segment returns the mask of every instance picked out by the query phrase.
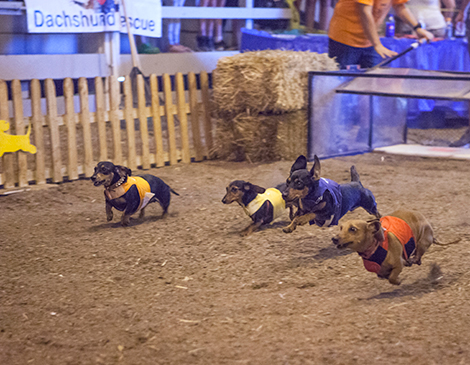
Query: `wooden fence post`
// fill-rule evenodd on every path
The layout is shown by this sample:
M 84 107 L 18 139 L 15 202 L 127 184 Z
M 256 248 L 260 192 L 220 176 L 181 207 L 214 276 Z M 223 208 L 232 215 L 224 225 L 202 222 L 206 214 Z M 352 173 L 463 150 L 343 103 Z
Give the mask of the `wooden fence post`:
M 5 188 L 11 188 L 15 186 L 14 171 L 14 161 L 12 153 L 8 153 L 3 155 L 3 184 Z M 0 79 L 0 119 L 5 121 L 9 123 L 10 121 L 9 107 L 8 96 L 8 90 L 6 82 Z
M 188 75 L 189 96 L 190 102 L 191 124 L 192 129 L 193 141 L 195 152 L 195 161 L 203 161 L 203 146 L 201 140 L 200 128 L 199 119 L 199 107 L 197 91 L 197 86 L 195 74 L 191 71 Z
M 168 137 L 169 153 L 169 157 L 170 165 L 173 165 L 177 163 L 176 138 L 175 133 L 175 129 L 173 113 L 173 106 L 171 84 L 171 80 L 169 74 L 164 74 L 163 77 L 164 88 L 165 102 L 165 111 L 167 121 Z
M 155 74 L 150 74 L 150 81 L 152 100 L 152 112 L 153 120 L 154 134 L 156 149 L 156 166 L 160 167 L 165 165 L 164 157 L 163 142 L 162 134 L 161 117 L 161 111 L 159 95 L 158 80 Z
M 14 114 L 15 128 L 15 135 L 22 135 L 25 133 L 24 122 L 23 104 L 22 95 L 21 84 L 19 80 L 13 80 L 11 85 L 12 87 L 12 94 Z M 27 169 L 27 157 L 26 152 L 19 151 L 15 154 L 17 155 L 18 169 L 18 179 L 19 187 L 23 187 L 28 186 Z
M 82 77 L 79 79 L 79 83 L 80 113 L 80 119 L 83 130 L 84 152 L 84 171 L 85 177 L 92 177 L 94 169 L 93 152 L 93 148 L 91 136 L 90 118 L 88 86 L 86 78 Z
M 137 77 L 138 103 L 138 112 L 140 124 L 140 128 L 142 148 L 142 169 L 150 169 L 149 141 L 148 134 L 148 128 L 146 110 L 146 103 L 145 88 L 143 76 L 140 73 Z
M 177 73 L 175 78 L 176 84 L 177 104 L 178 116 L 180 123 L 181 142 L 182 148 L 182 163 L 190 163 L 191 161 L 188 130 L 186 109 L 186 105 L 184 84 L 183 76 L 181 72 Z
M 109 76 L 110 98 L 110 119 L 112 127 L 113 133 L 113 143 L 114 149 L 113 160 L 114 164 L 121 165 L 122 163 L 121 131 L 120 126 L 120 121 L 118 113 L 119 112 L 120 98 L 119 85 L 116 76 Z
M 52 164 L 52 168 L 53 172 L 52 177 L 53 182 L 58 183 L 63 182 L 63 178 L 61 169 L 62 167 L 61 151 L 60 146 L 60 138 L 57 114 L 57 107 L 56 92 L 55 85 L 53 80 L 49 78 L 45 80 L 46 99 L 47 107 L 47 121 L 50 129 L 51 145 Z
M 124 83 L 124 95 L 125 107 L 124 114 L 126 122 L 127 137 L 128 147 L 127 166 L 132 170 L 137 169 L 136 149 L 135 132 L 135 127 L 133 101 L 132 86 L 130 77 L 126 77 Z
M 36 167 L 35 180 L 38 185 L 46 183 L 45 172 L 45 149 L 44 145 L 43 122 L 43 115 L 41 105 L 41 90 L 39 80 L 33 79 L 30 85 L 30 91 L 32 115 L 31 122 L 33 126 L 34 134 L 34 145 L 36 146 L 37 150 L 35 157 Z
M 213 148 L 212 126 L 210 105 L 208 77 L 207 72 L 203 71 L 200 75 L 201 92 L 203 105 L 204 109 L 204 123 L 205 139 L 208 152 L 208 157 L 209 157 Z
M 103 82 L 101 76 L 96 76 L 94 82 L 95 80 L 95 101 L 96 105 L 95 120 L 97 124 L 98 128 L 99 140 L 99 157 L 100 161 L 107 161 L 107 145 L 106 128 L 105 111 L 106 109 L 104 95 Z
M 73 82 L 71 78 L 65 78 L 63 86 L 64 91 L 65 107 L 65 112 L 64 121 L 67 129 L 68 153 L 68 157 L 67 172 L 69 180 L 78 180 L 78 162 L 77 151 L 76 128 L 76 117 L 74 103 L 74 87 Z

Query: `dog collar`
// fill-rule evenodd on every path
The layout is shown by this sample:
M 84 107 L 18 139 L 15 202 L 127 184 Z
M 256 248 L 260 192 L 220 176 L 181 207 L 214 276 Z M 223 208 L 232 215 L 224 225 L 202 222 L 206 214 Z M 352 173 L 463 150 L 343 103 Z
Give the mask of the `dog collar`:
M 363 257 L 362 258 L 367 260 L 368 259 L 375 253 L 378 248 L 380 244 L 380 243 L 376 238 L 374 241 L 374 244 L 369 247 L 366 251 L 362 252 L 358 252 L 359 256 Z
M 106 188 L 108 190 L 113 190 L 122 185 L 125 179 L 125 176 L 122 177 L 114 184 Z

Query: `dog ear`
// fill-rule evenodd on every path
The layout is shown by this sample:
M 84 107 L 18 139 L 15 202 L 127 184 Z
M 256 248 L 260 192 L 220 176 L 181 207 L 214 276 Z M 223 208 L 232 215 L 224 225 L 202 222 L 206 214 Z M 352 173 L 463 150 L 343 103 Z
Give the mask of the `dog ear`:
M 319 157 L 318 159 L 317 155 L 314 155 L 314 163 L 312 169 L 311 168 L 310 174 L 314 180 L 319 180 L 321 176 L 321 167 Z
M 265 189 L 261 187 L 247 182 L 247 183 L 244 184 L 243 188 L 245 192 L 252 191 L 258 194 L 261 194 L 265 192 Z
M 266 190 L 265 188 L 252 184 L 252 187 L 253 191 L 257 193 L 258 194 L 263 194 Z
M 127 168 L 128 167 L 117 165 L 119 166 L 115 166 L 115 169 L 117 173 L 121 176 L 131 176 L 132 172 L 131 169 Z
M 385 238 L 384 235 L 380 220 L 373 220 L 368 222 L 368 227 L 369 231 L 373 234 L 374 238 L 379 242 L 383 242 Z
M 307 167 L 307 160 L 305 156 L 301 155 L 296 159 L 296 160 L 292 166 L 291 169 L 290 174 L 297 170 L 306 169 Z

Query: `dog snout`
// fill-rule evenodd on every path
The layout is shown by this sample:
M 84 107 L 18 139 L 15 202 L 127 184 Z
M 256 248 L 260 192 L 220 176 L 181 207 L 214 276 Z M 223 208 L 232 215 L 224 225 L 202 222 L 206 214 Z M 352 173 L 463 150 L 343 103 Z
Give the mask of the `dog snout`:
M 334 237 L 332 237 L 332 241 L 334 245 L 338 245 L 339 243 L 340 242 L 338 237 L 336 236 Z

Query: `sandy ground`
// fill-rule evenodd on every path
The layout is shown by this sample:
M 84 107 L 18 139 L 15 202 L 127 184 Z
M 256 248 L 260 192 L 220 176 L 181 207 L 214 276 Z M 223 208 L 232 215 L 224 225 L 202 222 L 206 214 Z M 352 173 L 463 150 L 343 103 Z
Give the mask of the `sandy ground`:
M 150 170 L 182 195 L 173 197 L 169 216 L 160 220 L 160 207 L 156 204 L 148 208 L 145 220 L 133 219 L 130 227 L 120 227 L 118 214 L 112 223 L 106 223 L 103 189 L 94 187 L 88 179 L 62 184 L 56 187 L 0 197 L 1 217 L 0 255 L 0 364 L 399 364 L 470 364 L 470 263 L 469 190 L 470 166 L 469 161 L 392 156 L 375 153 L 322 161 L 324 176 L 340 182 L 348 181 L 350 164 L 355 164 L 365 185 L 375 193 L 382 214 L 404 207 L 421 211 L 433 223 L 437 238 L 444 242 L 462 238 L 460 243 L 446 247 L 433 246 L 423 258 L 423 265 L 404 269 L 401 286 L 394 286 L 366 271 L 358 254 L 337 250 L 330 241 L 338 228 L 301 227 L 288 236 L 280 229 L 288 223 L 288 215 L 246 239 L 237 234 L 250 222 L 239 206 L 221 204 L 225 186 L 233 179 L 243 179 L 266 187 L 285 181 L 292 162 L 280 162 L 262 165 L 213 161 Z M 369 218 L 365 211 L 359 209 L 344 218 Z M 437 273 L 431 274 L 431 267 L 438 267 Z

